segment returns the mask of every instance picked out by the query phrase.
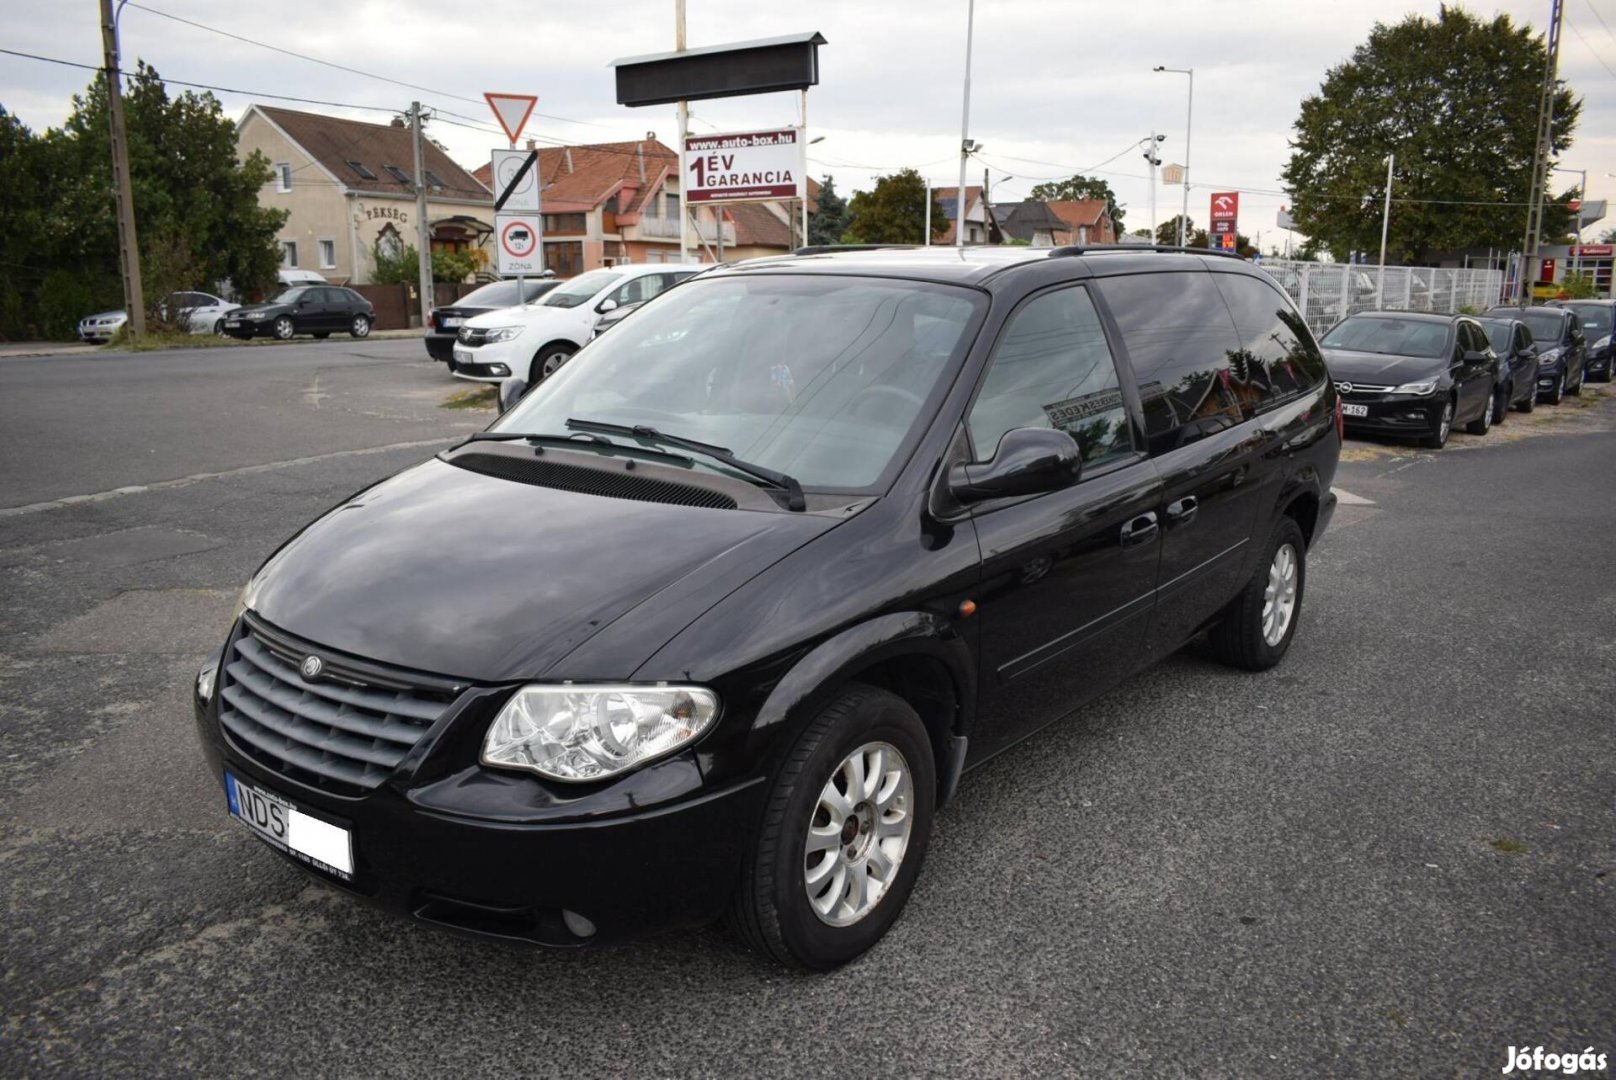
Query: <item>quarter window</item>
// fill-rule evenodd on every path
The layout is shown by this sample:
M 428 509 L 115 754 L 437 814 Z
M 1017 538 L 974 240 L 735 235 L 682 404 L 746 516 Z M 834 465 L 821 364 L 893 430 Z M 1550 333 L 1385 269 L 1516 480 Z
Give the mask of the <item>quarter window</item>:
M 1241 347 L 1230 357 L 1229 371 L 1230 385 L 1246 417 L 1294 398 L 1319 386 L 1324 381 L 1326 369 L 1316 344 L 1304 321 L 1281 290 L 1260 279 L 1239 274 L 1219 273 L 1212 278 L 1231 312 Z
M 1092 301 L 1083 287 L 1061 289 L 1035 297 L 1016 311 L 1002 334 L 968 421 L 975 460 L 990 460 L 1005 432 L 1019 427 L 1053 428 L 1067 432 L 1078 442 L 1086 466 L 1132 452 L 1129 420 L 1113 359 Z
M 1209 272 L 1143 274 L 1104 279 L 1098 289 L 1119 326 L 1139 387 L 1150 453 L 1160 454 L 1239 423 L 1243 418 L 1242 400 L 1230 368 L 1241 347 L 1228 311 Z

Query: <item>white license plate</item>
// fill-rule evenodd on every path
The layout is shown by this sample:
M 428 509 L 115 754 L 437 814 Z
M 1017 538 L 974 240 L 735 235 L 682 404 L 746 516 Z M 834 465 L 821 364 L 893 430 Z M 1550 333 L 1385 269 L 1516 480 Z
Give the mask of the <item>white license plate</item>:
M 445 317 L 442 321 L 443 328 L 452 328 L 461 326 L 464 322 L 464 318 L 458 317 Z
M 457 346 L 453 350 L 453 357 L 458 362 L 470 364 L 475 362 L 473 354 L 471 350 L 462 348 Z
M 1343 415 L 1350 417 L 1368 417 L 1368 406 L 1360 404 L 1349 404 L 1343 403 Z
M 224 775 L 229 812 L 268 843 L 300 860 L 344 880 L 351 880 L 353 869 L 351 836 L 348 830 L 303 812 L 282 797 L 239 780 L 227 771 Z
M 229 320 L 224 323 L 227 328 L 238 328 L 243 324 L 239 321 L 235 320 Z

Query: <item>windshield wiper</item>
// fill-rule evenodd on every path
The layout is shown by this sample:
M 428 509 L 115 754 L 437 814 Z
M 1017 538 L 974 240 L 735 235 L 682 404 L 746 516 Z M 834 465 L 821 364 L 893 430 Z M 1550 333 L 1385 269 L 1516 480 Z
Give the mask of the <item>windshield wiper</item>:
M 570 434 L 531 433 L 499 431 L 481 431 L 470 434 L 460 445 L 477 441 L 509 441 L 524 440 L 573 445 L 597 446 L 603 449 L 653 455 L 689 466 L 696 464 L 692 458 L 661 449 L 622 445 L 600 435 L 578 432 Z
M 762 480 L 772 486 L 787 493 L 787 507 L 793 511 L 806 511 L 806 500 L 800 483 L 790 475 L 753 463 L 740 460 L 727 448 L 665 433 L 646 425 L 627 425 L 583 419 L 569 418 L 565 426 L 570 430 L 624 435 L 656 442 L 700 453 L 724 464 L 735 470 Z

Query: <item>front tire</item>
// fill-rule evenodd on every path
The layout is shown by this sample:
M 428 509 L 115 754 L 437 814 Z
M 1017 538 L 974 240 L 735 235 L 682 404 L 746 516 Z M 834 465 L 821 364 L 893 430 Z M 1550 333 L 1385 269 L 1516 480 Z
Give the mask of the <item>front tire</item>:
M 528 381 L 530 388 L 536 386 L 554 373 L 577 351 L 576 347 L 566 342 L 553 342 L 538 350 L 531 363 Z
M 1257 571 L 1208 635 L 1214 656 L 1228 665 L 1250 671 L 1261 671 L 1273 667 L 1284 657 L 1295 635 L 1305 588 L 1306 566 L 1306 543 L 1299 524 L 1287 515 L 1277 522 Z
M 273 335 L 280 340 L 291 340 L 295 333 L 295 328 L 291 319 L 287 316 L 281 316 L 276 319 L 273 325 Z
M 1456 407 L 1454 399 L 1449 398 L 1445 403 L 1441 414 L 1434 430 L 1421 441 L 1428 448 L 1440 450 L 1445 446 L 1451 432 Z
M 743 861 L 742 878 L 730 912 L 730 923 L 750 947 L 781 964 L 811 970 L 830 970 L 858 956 L 875 944 L 899 916 L 921 868 L 932 823 L 936 785 L 930 739 L 918 715 L 902 699 L 885 690 L 857 683 L 846 686 L 809 724 L 790 751 L 768 799 L 758 837 Z
M 1513 383 L 1495 388 L 1492 410 L 1492 423 L 1496 425 L 1504 423 L 1507 418 L 1510 402 L 1513 396 Z
M 1530 414 L 1535 410 L 1538 394 L 1534 380 L 1531 391 L 1515 404 L 1515 408 L 1520 412 L 1524 414 Z
M 1554 406 L 1560 405 L 1566 393 L 1566 375 L 1562 372 L 1557 378 L 1553 391 L 1544 399 L 1547 404 Z
M 1565 393 L 1570 396 L 1576 397 L 1581 395 L 1586 377 L 1585 367 L 1579 374 L 1576 384 L 1567 386 Z
M 1489 388 L 1483 409 L 1476 419 L 1469 422 L 1466 429 L 1469 434 L 1479 436 L 1485 435 L 1490 429 L 1493 419 L 1496 397 L 1496 386 Z

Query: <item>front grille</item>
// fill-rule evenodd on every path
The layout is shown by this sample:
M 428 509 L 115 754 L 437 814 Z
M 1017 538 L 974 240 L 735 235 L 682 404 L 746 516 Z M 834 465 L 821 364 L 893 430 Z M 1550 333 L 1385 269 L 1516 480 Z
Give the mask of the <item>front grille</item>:
M 446 459 L 450 464 L 481 474 L 522 483 L 614 498 L 716 509 L 737 509 L 738 503 L 734 498 L 722 492 L 695 485 L 627 473 L 527 458 L 471 452 L 457 454 Z
M 231 648 L 220 688 L 220 723 L 235 748 L 273 771 L 314 786 L 351 794 L 375 789 L 400 763 L 456 698 L 460 687 L 445 680 L 412 676 L 346 661 L 249 620 Z M 304 679 L 299 667 L 310 655 L 321 658 L 323 670 L 312 679 Z
M 1370 384 L 1353 381 L 1337 382 L 1337 387 L 1345 395 L 1372 394 L 1384 394 L 1392 391 L 1392 386 L 1388 385 Z
M 459 330 L 457 337 L 459 343 L 468 347 L 479 347 L 486 344 L 488 331 L 485 329 L 462 326 Z

